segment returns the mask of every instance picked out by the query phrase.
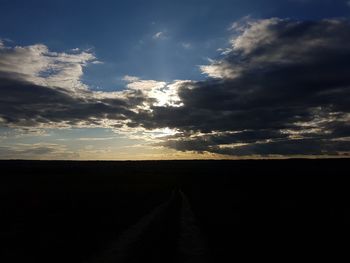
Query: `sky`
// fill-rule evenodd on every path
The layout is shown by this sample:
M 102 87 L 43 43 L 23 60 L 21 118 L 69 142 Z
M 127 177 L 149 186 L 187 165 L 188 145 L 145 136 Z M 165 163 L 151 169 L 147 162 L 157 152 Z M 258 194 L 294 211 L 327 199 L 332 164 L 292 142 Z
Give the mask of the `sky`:
M 0 0 L 0 159 L 50 159 L 105 160 L 275 158 L 294 157 L 348 157 L 350 152 L 350 45 L 350 1 L 342 0 L 177 0 L 82 1 L 54 0 Z

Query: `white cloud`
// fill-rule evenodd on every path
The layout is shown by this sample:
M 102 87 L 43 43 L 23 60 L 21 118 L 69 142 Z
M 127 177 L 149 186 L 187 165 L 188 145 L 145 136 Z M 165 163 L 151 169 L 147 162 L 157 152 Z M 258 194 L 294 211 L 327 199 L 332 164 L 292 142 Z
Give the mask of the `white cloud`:
M 144 92 L 149 91 L 155 89 L 160 89 L 166 86 L 166 82 L 157 81 L 153 80 L 142 80 L 136 79 L 135 81 L 131 81 L 127 84 L 127 88 L 133 90 L 139 90 Z
M 153 38 L 156 39 L 160 38 L 164 33 L 162 32 L 156 32 L 158 33 L 154 34 Z
M 70 90 L 86 89 L 87 87 L 80 81 L 83 74 L 83 68 L 87 66 L 90 63 L 98 63 L 94 55 L 88 51 L 81 51 L 77 49 L 74 50 L 69 53 L 60 53 L 50 51 L 47 46 L 40 44 L 25 46 L 6 47 L 2 41 L 0 47 L 0 71 L 16 79 L 21 79 L 39 85 L 43 85 L 51 87 L 58 87 Z
M 244 54 L 249 54 L 258 44 L 260 45 L 269 43 L 275 40 L 275 34 L 272 30 L 267 30 L 271 25 L 276 25 L 282 21 L 277 18 L 270 18 L 272 19 L 254 20 L 244 20 L 244 24 L 237 24 L 232 28 L 244 33 L 236 37 L 231 40 L 232 46 L 234 50 L 240 50 L 244 52 Z
M 153 39 L 158 40 L 160 40 L 167 39 L 166 32 L 162 31 L 160 31 L 158 32 L 153 35 Z
M 82 137 L 77 139 L 79 140 L 77 141 L 101 141 L 114 140 L 119 138 L 117 137 Z
M 139 80 L 139 78 L 135 76 L 125 75 L 122 80 L 128 82 L 135 82 Z
M 180 97 L 179 99 L 178 94 L 178 90 L 181 85 L 187 81 L 174 81 L 173 83 L 169 83 L 160 81 L 150 80 L 141 80 L 134 77 L 136 81 L 132 81 L 129 77 L 128 79 L 130 80 L 127 86 L 128 89 L 142 92 L 147 98 L 155 99 L 154 106 L 171 106 L 176 107 L 181 105 Z M 142 105 L 141 108 L 147 109 L 152 105 Z
M 242 70 L 242 68 L 237 66 L 238 67 L 231 67 L 233 66 L 229 63 L 225 61 L 215 61 L 211 60 L 211 64 L 207 65 L 203 65 L 199 67 L 202 73 L 208 75 L 209 77 L 221 79 L 233 79 L 239 76 Z
M 243 32 L 246 28 L 246 23 L 253 20 L 251 16 L 250 15 L 246 15 L 248 16 L 245 16 L 239 20 L 234 22 L 228 29 L 228 30 L 233 31 Z
M 184 49 L 191 49 L 192 47 L 191 43 L 187 43 L 185 42 L 181 44 Z
M 310 58 L 304 55 L 316 48 L 322 47 L 326 47 L 334 43 L 334 38 L 330 37 L 318 37 L 312 34 L 298 38 L 295 38 L 293 42 L 285 40 L 280 34 L 284 24 L 288 23 L 288 27 L 297 27 L 303 23 L 300 21 L 294 21 L 287 19 L 274 18 L 257 20 L 249 17 L 245 17 L 239 21 L 234 23 L 230 29 L 234 31 L 234 35 L 230 41 L 231 47 L 217 50 L 224 56 L 230 57 L 236 62 L 234 63 L 228 60 L 209 60 L 210 64 L 200 66 L 201 72 L 213 78 L 230 79 L 234 79 L 241 75 L 244 70 L 264 64 L 269 64 L 274 63 L 287 65 L 296 61 L 304 62 Z M 320 21 L 325 25 L 324 30 L 330 32 L 344 23 L 338 19 L 328 19 Z M 259 53 L 253 53 L 263 47 L 267 48 L 271 45 L 275 45 L 271 52 Z M 237 59 L 242 56 L 250 59 Z
M 96 60 L 95 60 L 91 62 L 91 64 L 98 65 L 104 64 L 104 62 Z

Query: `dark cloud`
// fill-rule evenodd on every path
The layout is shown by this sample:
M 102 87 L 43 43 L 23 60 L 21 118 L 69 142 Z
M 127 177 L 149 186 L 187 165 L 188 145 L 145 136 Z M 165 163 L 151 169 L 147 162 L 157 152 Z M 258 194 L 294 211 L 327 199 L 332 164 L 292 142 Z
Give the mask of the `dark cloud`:
M 129 119 L 135 113 L 131 110 L 135 105 L 139 104 L 144 100 L 142 96 L 136 92 L 127 94 L 123 97 L 118 98 L 98 97 L 92 92 L 87 91 L 81 96 L 76 96 L 63 89 L 57 88 L 53 88 L 37 85 L 27 82 L 10 79 L 0 78 L 0 115 L 3 125 L 11 126 L 22 126 L 29 127 L 55 125 L 77 125 L 84 123 L 87 125 L 101 125 L 100 120 L 110 120 L 121 121 Z
M 226 138 L 221 138 L 213 135 L 212 138 L 206 139 L 201 138 L 193 139 L 170 140 L 164 143 L 165 146 L 182 151 L 208 152 L 226 155 L 245 156 L 257 155 L 264 156 L 276 155 L 280 156 L 303 155 L 349 155 L 350 141 L 334 140 L 324 138 L 321 136 L 312 138 L 292 139 L 291 138 L 265 139 L 261 141 L 255 141 L 250 143 L 246 142 L 244 143 L 228 144 L 233 140 L 223 140 Z M 251 137 L 248 141 L 252 141 Z M 220 144 L 216 144 L 219 140 Z
M 152 98 L 148 98 L 139 90 L 127 90 L 123 92 L 95 92 L 90 90 L 80 79 L 83 74 L 83 69 L 87 64 L 96 62 L 94 55 L 87 52 L 60 53 L 52 52 L 44 45 L 39 44 L 25 47 L 7 47 L 0 44 L 0 122 L 1 126 L 20 128 L 40 127 L 49 128 L 68 126 L 90 126 L 119 127 L 135 114 L 134 108 L 148 101 L 152 102 Z
M 55 144 L 37 144 L 18 144 L 10 146 L 0 146 L 0 159 L 15 159 L 19 157 L 26 159 L 32 159 L 33 157 L 37 159 L 50 157 L 53 159 L 76 158 L 78 155 L 70 151 L 64 146 Z
M 349 142 L 334 142 L 335 138 L 349 136 L 350 106 L 350 46 L 345 44 L 350 42 L 350 26 L 347 20 L 302 21 L 271 19 L 249 22 L 242 30 L 241 34 L 232 41 L 232 50 L 221 59 L 202 69 L 214 78 L 205 81 L 183 85 L 179 92 L 179 96 L 185 106 L 178 108 L 153 107 L 152 116 L 145 121 L 135 120 L 150 128 L 167 126 L 185 132 L 183 137 L 167 140 L 163 145 L 180 150 L 205 151 L 236 155 L 267 154 L 333 154 L 350 151 Z M 221 133 L 239 131 L 228 136 Z M 196 132 L 204 135 L 192 137 Z M 245 144 L 240 146 L 234 145 L 238 143 Z

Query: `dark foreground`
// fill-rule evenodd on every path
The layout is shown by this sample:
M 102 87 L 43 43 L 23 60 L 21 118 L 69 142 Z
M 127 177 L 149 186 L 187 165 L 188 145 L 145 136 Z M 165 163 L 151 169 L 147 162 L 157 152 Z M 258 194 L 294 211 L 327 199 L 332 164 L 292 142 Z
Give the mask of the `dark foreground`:
M 348 261 L 350 209 L 349 159 L 338 160 L 235 161 L 94 162 L 54 162 L 4 161 L 0 162 L 2 173 L 0 180 L 1 241 L 0 262 L 145 262 L 218 262 L 262 260 L 279 262 L 321 259 L 335 261 L 345 257 Z

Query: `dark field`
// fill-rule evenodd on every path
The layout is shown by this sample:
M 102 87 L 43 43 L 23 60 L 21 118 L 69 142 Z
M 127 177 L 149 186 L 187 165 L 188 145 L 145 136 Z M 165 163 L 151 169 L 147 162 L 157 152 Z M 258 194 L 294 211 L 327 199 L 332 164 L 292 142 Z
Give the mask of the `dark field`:
M 298 261 L 322 259 L 337 262 L 341 258 L 348 259 L 349 242 L 350 202 L 348 159 L 333 160 L 216 161 L 83 162 L 0 161 L 2 171 L 0 187 L 1 199 L 1 251 L 0 262 L 220 262 L 261 260 L 284 262 L 289 260 Z

